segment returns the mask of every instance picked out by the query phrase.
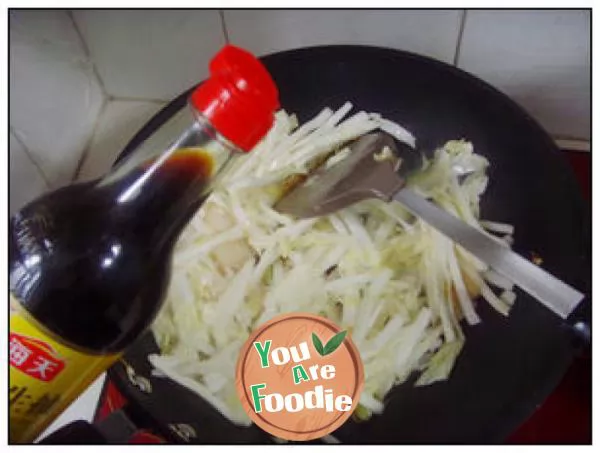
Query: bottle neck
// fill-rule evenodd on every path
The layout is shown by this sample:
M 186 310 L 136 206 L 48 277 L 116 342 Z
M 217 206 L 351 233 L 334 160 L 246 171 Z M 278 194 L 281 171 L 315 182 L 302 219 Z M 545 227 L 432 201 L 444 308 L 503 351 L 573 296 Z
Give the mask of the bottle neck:
M 187 127 L 162 153 L 142 153 L 137 150 L 113 171 L 98 183 L 97 188 L 110 193 L 111 205 L 111 215 L 116 216 L 116 221 L 124 221 L 158 245 L 166 241 L 170 242 L 176 238 L 192 216 L 208 196 L 218 174 L 228 167 L 237 153 L 235 148 L 225 140 L 218 136 L 215 130 L 205 121 L 198 121 Z

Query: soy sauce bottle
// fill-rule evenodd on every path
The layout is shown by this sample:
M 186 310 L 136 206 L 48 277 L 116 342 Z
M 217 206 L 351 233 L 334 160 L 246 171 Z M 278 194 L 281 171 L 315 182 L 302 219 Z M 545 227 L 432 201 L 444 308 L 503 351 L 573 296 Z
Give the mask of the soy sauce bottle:
M 9 438 L 11 443 L 31 442 L 152 323 L 161 306 L 169 281 L 172 250 L 182 229 L 208 195 L 216 179 L 241 152 L 250 150 L 271 128 L 278 103 L 278 92 L 268 72 L 256 58 L 242 49 L 226 45 L 210 63 L 210 77 L 190 96 L 188 116 L 176 138 L 157 148 L 143 144 L 106 176 L 96 181 L 72 185 L 48 194 L 28 204 L 10 220 L 9 248 L 10 326 Z

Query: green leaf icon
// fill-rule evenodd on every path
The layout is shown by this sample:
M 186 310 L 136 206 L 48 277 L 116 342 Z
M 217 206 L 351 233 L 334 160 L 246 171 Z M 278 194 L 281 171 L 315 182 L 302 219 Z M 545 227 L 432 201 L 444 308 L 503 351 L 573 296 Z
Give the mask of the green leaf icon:
M 323 356 L 330 354 L 336 350 L 342 343 L 346 337 L 347 331 L 342 331 L 333 336 L 326 344 L 323 350 Z
M 314 333 L 312 333 L 312 338 L 313 344 L 316 350 L 321 356 L 325 356 L 330 354 L 336 350 L 342 343 L 346 337 L 347 331 L 342 331 L 333 336 L 324 347 L 318 336 Z
M 321 341 L 318 336 L 314 333 L 312 333 L 312 338 L 313 344 L 317 352 L 322 356 L 324 355 L 323 350 L 323 345 Z

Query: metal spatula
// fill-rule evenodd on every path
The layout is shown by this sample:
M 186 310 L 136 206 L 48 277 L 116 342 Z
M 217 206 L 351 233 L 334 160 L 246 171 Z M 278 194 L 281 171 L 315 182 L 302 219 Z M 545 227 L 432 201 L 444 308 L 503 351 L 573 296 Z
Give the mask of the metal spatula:
M 520 287 L 565 320 L 583 298 L 583 294 L 553 276 L 490 237 L 428 201 L 405 186 L 407 173 L 414 169 L 416 152 L 411 151 L 399 156 L 394 140 L 388 134 L 374 133 L 364 136 L 352 145 L 350 156 L 329 168 L 321 168 L 311 177 L 284 196 L 274 207 L 281 212 L 303 218 L 314 217 L 329 214 L 356 202 L 370 198 L 377 198 L 387 201 L 396 200 L 403 204 L 408 210 L 457 243 Z

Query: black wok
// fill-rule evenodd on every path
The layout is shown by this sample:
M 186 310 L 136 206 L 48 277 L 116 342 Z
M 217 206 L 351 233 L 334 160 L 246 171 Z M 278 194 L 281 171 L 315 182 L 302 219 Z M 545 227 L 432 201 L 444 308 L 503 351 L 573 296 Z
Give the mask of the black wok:
M 282 107 L 306 120 L 326 106 L 337 107 L 349 99 L 357 108 L 380 113 L 402 124 L 414 133 L 421 149 L 433 149 L 448 140 L 463 137 L 473 142 L 476 150 L 491 161 L 490 184 L 482 203 L 482 217 L 510 223 L 516 226 L 514 249 L 527 257 L 533 252 L 543 257 L 543 267 L 588 295 L 568 322 L 563 321 L 520 290 L 511 317 L 506 319 L 489 309 L 486 304 L 478 304 L 483 323 L 466 331 L 466 345 L 448 382 L 416 389 L 409 383 L 394 389 L 387 397 L 385 412 L 365 423 L 349 422 L 333 434 L 345 443 L 500 443 L 539 406 L 559 382 L 577 352 L 579 338 L 572 326 L 581 321 L 590 324 L 591 243 L 588 210 L 580 195 L 571 171 L 551 139 L 535 121 L 510 99 L 480 80 L 446 64 L 401 51 L 361 46 L 328 46 L 282 52 L 262 58 L 280 89 Z M 131 411 L 173 439 L 173 424 L 189 424 L 196 433 L 190 442 L 209 443 L 247 443 L 268 442 L 270 437 L 256 428 L 236 428 L 200 398 L 166 379 L 152 376 L 145 357 L 158 349 L 149 333 L 126 352 L 125 359 L 138 375 L 148 379 L 152 390 L 150 394 L 133 385 L 121 363 L 110 369 L 110 377 L 130 401 Z M 186 104 L 187 93 L 183 93 L 160 112 L 137 134 L 121 155 L 125 155 Z

